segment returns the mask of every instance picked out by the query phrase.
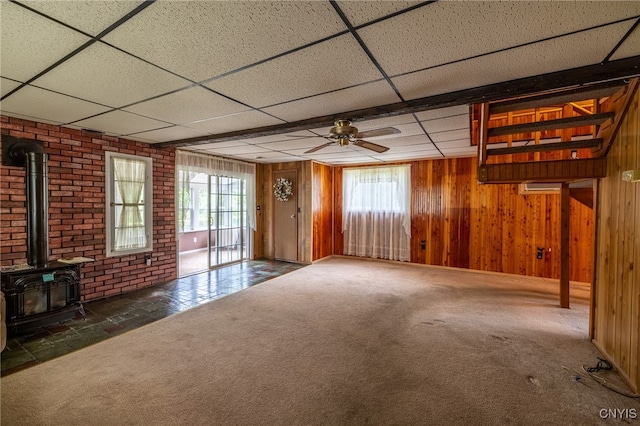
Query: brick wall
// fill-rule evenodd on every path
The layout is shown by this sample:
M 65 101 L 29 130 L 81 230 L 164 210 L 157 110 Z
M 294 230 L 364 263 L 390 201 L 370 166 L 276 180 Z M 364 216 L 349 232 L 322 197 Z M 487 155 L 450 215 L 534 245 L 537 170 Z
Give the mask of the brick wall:
M 83 256 L 97 260 L 82 266 L 82 300 L 97 299 L 176 279 L 176 254 L 174 189 L 175 175 L 175 151 L 171 149 L 158 150 L 149 145 L 79 130 L 8 117 L 0 116 L 1 134 L 41 141 L 48 156 L 49 200 L 49 238 L 50 260 L 66 257 Z M 109 258 L 105 256 L 105 151 L 145 156 L 153 158 L 153 184 L 154 209 L 152 266 L 147 266 L 144 261 L 145 253 Z M 0 166 L 0 266 L 25 263 L 27 250 L 25 168 Z

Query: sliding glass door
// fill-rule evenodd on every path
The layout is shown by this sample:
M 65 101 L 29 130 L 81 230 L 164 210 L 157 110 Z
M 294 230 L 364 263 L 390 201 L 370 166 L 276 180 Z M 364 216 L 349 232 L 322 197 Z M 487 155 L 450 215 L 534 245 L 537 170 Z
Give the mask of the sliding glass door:
M 246 225 L 247 207 L 244 181 L 242 179 L 226 177 L 210 176 L 209 239 L 210 243 L 209 252 L 209 267 L 212 267 L 246 259 L 247 250 L 246 231 Z
M 248 259 L 251 241 L 247 238 L 253 234 L 248 231 L 247 183 L 246 179 L 212 175 L 201 173 L 193 173 L 188 176 L 182 176 L 182 180 L 188 180 L 188 185 L 179 191 L 178 204 L 179 248 L 179 275 L 183 276 L 213 268 L 223 265 Z

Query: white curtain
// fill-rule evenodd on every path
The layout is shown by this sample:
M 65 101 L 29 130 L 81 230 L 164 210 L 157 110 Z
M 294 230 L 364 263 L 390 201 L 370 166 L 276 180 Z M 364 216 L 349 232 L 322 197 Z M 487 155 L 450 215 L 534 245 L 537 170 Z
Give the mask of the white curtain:
M 196 174 L 203 173 L 210 175 L 221 176 L 235 178 L 244 179 L 246 183 L 247 223 L 253 230 L 256 230 L 256 181 L 255 183 L 256 168 L 254 164 L 186 151 L 178 150 L 176 153 L 176 166 L 178 185 L 178 194 L 185 196 L 190 193 L 191 180 Z M 186 198 L 183 200 L 179 199 L 178 204 L 179 208 L 185 208 L 189 207 L 189 202 Z M 184 226 L 179 229 L 185 229 Z
M 343 172 L 343 214 L 344 254 L 357 256 L 406 261 L 410 260 L 411 215 L 410 164 L 399 166 L 355 168 L 345 168 Z
M 146 162 L 125 158 L 113 158 L 113 167 L 115 190 L 114 196 L 115 220 L 114 250 L 125 250 L 146 247 L 146 239 L 144 217 L 144 192 L 146 180 Z

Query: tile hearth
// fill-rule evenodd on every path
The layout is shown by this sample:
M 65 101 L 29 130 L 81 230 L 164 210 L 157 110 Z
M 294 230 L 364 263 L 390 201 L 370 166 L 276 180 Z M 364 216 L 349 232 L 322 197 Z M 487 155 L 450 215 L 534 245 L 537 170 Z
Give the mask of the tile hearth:
M 163 284 L 121 295 L 83 303 L 87 316 L 86 320 L 79 317 L 50 326 L 37 329 L 23 335 L 11 337 L 7 340 L 7 346 L 1 354 L 1 375 L 4 376 L 71 352 L 150 323 L 157 320 L 197 306 L 301 268 L 306 265 L 285 262 L 264 260 L 252 260 L 185 277 Z

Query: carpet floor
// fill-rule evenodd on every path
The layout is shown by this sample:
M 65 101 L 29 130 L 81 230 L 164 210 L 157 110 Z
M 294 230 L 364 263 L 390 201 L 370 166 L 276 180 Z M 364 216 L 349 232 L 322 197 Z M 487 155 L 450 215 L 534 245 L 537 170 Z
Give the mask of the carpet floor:
M 623 410 L 640 415 L 640 400 L 622 397 L 581 374 L 582 365 L 594 365 L 599 355 L 588 339 L 588 287 L 576 283 L 572 289 L 572 309 L 558 308 L 558 281 L 398 263 L 337 257 L 315 264 L 1 379 L 2 424 L 11 425 L 492 425 L 622 424 L 629 421 L 602 417 L 603 410 Z M 615 373 L 609 373 L 607 379 L 624 388 Z

